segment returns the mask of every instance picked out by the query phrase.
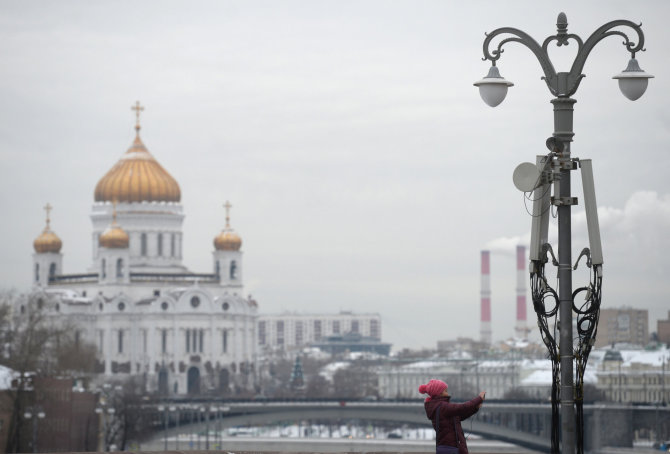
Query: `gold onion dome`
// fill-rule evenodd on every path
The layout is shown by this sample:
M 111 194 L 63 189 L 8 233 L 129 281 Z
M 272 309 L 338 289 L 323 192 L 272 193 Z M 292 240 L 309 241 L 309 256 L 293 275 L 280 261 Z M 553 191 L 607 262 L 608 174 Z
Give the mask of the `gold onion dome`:
M 226 209 L 226 226 L 214 239 L 213 243 L 216 250 L 231 251 L 239 251 L 242 244 L 242 239 L 237 233 L 232 230 L 229 223 L 229 209 L 233 206 L 227 201 L 224 206 Z
M 50 220 L 49 213 L 52 207 L 48 204 L 44 207 L 47 212 L 46 225 L 43 231 L 33 242 L 34 250 L 38 253 L 59 253 L 62 247 L 62 241 L 50 228 Z
M 102 247 L 117 249 L 123 249 L 128 248 L 129 244 L 129 236 L 119 225 L 113 224 L 104 231 L 101 235 L 99 239 L 99 245 Z
M 129 235 L 116 223 L 116 202 L 114 202 L 113 220 L 111 225 L 99 236 L 99 245 L 102 247 L 114 249 L 124 249 L 129 247 Z
M 140 127 L 139 120 L 139 112 L 144 109 L 138 102 L 132 109 L 137 112 L 136 136 L 132 145 L 120 159 L 102 178 L 96 186 L 94 196 L 96 202 L 110 202 L 115 200 L 119 202 L 179 202 L 181 194 L 178 183 L 156 160 L 141 141 L 139 134 Z
M 215 237 L 214 241 L 214 245 L 217 250 L 234 251 L 238 251 L 241 247 L 242 241 L 240 236 L 234 232 L 225 229 Z

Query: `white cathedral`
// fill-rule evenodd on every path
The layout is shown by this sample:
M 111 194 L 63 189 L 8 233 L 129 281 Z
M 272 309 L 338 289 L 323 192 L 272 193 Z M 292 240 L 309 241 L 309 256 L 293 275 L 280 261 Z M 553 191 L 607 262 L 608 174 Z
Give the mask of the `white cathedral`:
M 182 263 L 183 238 L 182 234 L 183 210 L 178 182 L 153 157 L 140 139 L 139 112 L 144 109 L 138 103 L 133 107 L 137 116 L 135 140 L 128 150 L 97 184 L 91 213 L 93 261 L 86 273 L 65 274 L 63 268 L 62 240 L 50 229 L 49 204 L 45 230 L 34 240 L 33 289 L 29 297 L 56 320 L 67 320 L 79 328 L 76 337 L 98 346 L 97 372 L 105 379 L 122 379 L 132 376 L 143 377 L 146 391 L 166 394 L 198 394 L 208 392 L 224 393 L 253 387 L 255 374 L 257 302 L 244 294 L 241 237 L 230 228 L 229 215 L 230 204 L 226 202 L 226 226 L 214 239 L 212 273 L 192 273 Z

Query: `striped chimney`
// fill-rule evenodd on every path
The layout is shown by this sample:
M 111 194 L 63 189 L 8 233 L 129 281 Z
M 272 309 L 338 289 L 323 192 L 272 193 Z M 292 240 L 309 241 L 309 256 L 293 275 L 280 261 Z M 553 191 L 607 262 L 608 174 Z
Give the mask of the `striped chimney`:
M 516 264 L 517 275 L 516 298 L 516 318 L 515 333 L 518 338 L 527 338 L 528 333 L 527 320 L 526 289 L 527 272 L 526 271 L 527 264 L 526 249 L 524 245 L 518 245 L 516 249 Z
M 491 302 L 490 279 L 490 251 L 481 251 L 481 308 L 480 331 L 480 341 L 486 344 L 490 344 L 492 335 L 491 326 Z

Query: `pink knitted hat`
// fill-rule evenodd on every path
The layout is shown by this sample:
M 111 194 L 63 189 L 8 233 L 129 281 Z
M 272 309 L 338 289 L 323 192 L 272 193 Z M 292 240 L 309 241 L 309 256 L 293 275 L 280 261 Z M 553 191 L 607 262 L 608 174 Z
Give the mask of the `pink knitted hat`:
M 424 401 L 429 402 L 433 396 L 434 397 L 438 396 L 449 387 L 445 382 L 436 379 L 432 379 L 426 384 L 422 384 L 417 390 L 422 394 L 427 394 L 430 396 Z

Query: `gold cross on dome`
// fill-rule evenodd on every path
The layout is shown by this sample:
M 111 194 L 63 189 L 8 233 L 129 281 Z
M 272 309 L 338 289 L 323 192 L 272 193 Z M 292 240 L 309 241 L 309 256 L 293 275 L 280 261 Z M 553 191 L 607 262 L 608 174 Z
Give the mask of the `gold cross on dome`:
M 50 211 L 51 211 L 53 207 L 48 203 L 43 207 L 46 212 L 46 220 L 47 228 L 49 227 L 50 221 Z
M 227 202 L 223 205 L 226 210 L 226 228 L 230 228 L 229 221 L 230 220 L 229 213 L 230 209 L 232 206 L 229 201 L 225 201 Z
M 139 118 L 140 120 L 140 112 L 144 110 L 144 107 L 140 105 L 140 101 L 136 101 L 136 104 L 133 106 L 131 106 L 131 110 L 134 110 L 136 113 L 136 123 L 135 128 L 138 132 L 140 128 L 140 123 Z

